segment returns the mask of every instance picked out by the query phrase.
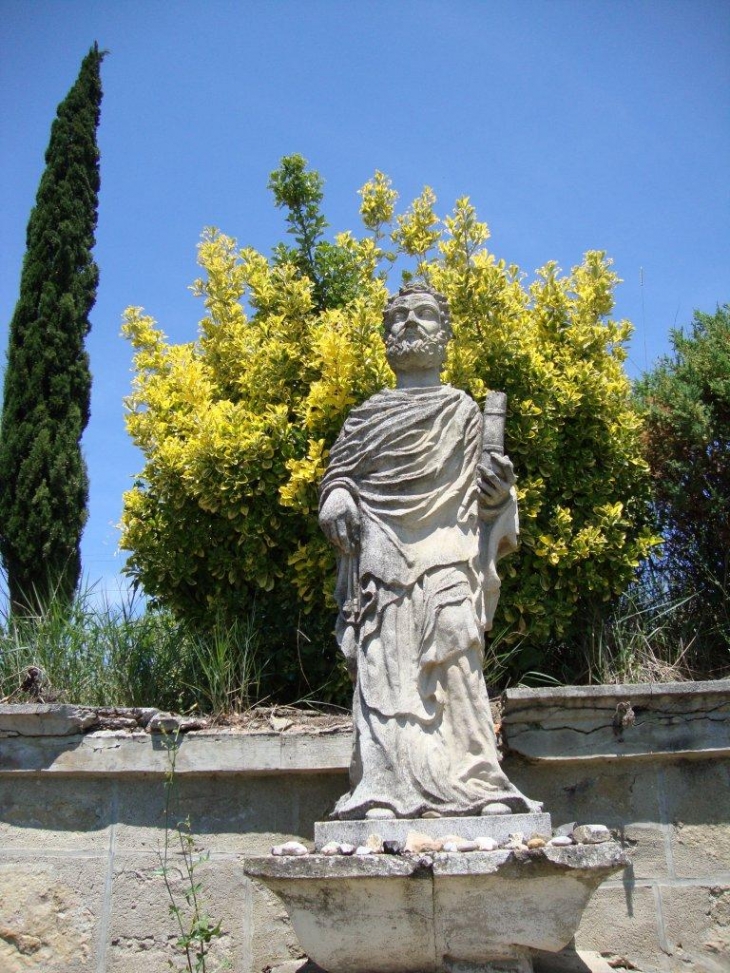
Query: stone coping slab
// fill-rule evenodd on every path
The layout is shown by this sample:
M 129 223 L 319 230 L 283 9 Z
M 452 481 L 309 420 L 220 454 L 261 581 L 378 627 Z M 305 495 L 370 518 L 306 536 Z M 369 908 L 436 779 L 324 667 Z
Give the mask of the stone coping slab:
M 417 832 L 433 838 L 443 838 L 452 834 L 470 840 L 479 837 L 490 837 L 499 842 L 506 840 L 512 833 L 520 832 L 528 839 L 534 832 L 549 838 L 552 833 L 551 816 L 547 813 L 516 813 L 512 814 L 432 818 L 329 821 L 315 823 L 315 847 L 319 849 L 329 842 L 348 843 L 356 846 L 365 844 L 369 836 L 376 834 L 384 840 L 405 843 L 409 832 Z
M 544 688 L 508 690 L 503 696 L 502 735 L 507 753 L 540 762 L 633 758 L 707 758 L 730 756 L 730 679 L 713 682 Z M 102 710 L 65 704 L 1 704 L 0 709 L 0 774 L 118 775 L 165 774 L 170 766 L 164 735 L 143 730 L 159 711 L 150 708 Z M 222 728 L 192 730 L 179 737 L 176 771 L 182 775 L 346 772 L 351 756 L 351 730 L 346 723 L 333 729 L 246 730 Z M 103 726 L 131 723 L 130 729 L 98 729 L 100 718 Z
M 351 748 L 351 733 L 347 730 L 331 733 L 244 733 L 231 730 L 205 731 L 186 734 L 178 739 L 175 771 L 178 776 L 240 774 L 321 773 L 344 772 L 349 764 Z M 90 776 L 165 775 L 169 771 L 170 757 L 164 737 L 141 732 L 99 731 L 81 735 L 43 736 L 13 736 L 0 739 L 0 774 Z
M 603 760 L 607 758 L 681 756 L 710 758 L 730 755 L 730 679 L 712 682 L 571 687 L 507 690 L 503 698 L 502 736 L 507 751 L 534 760 Z

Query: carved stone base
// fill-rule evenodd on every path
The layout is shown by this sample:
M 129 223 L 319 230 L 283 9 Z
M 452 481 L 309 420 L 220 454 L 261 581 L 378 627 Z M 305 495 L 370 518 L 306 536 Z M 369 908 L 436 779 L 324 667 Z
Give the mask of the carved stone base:
M 465 839 L 474 839 L 478 837 L 490 837 L 499 842 L 505 841 L 512 833 L 520 832 L 527 838 L 536 833 L 548 838 L 552 835 L 551 818 L 548 813 L 515 813 L 472 817 L 448 817 L 434 818 L 328 821 L 315 823 L 315 846 L 317 851 L 330 841 L 352 844 L 356 846 L 364 844 L 369 836 L 376 833 L 385 840 L 395 840 L 404 843 L 409 832 L 417 832 L 433 838 L 442 838 L 454 834 Z
M 559 951 L 572 939 L 589 898 L 597 886 L 627 863 L 624 854 L 614 842 L 593 846 L 547 847 L 535 850 L 429 854 L 418 856 L 373 855 L 360 857 L 312 855 L 298 858 L 266 856 L 246 860 L 245 874 L 266 884 L 283 899 L 303 951 L 328 973 L 532 973 L 531 950 Z

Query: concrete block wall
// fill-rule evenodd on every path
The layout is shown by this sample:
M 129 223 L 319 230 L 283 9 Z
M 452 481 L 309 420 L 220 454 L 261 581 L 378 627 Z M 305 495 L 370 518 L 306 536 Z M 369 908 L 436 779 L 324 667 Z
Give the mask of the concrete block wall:
M 506 693 L 502 725 L 507 773 L 530 796 L 543 800 L 555 826 L 570 822 L 608 824 L 632 852 L 632 863 L 620 879 L 603 884 L 590 903 L 575 941 L 578 949 L 599 952 L 615 964 L 649 973 L 717 973 L 730 969 L 730 682 L 659 687 L 595 687 L 584 689 L 517 690 Z M 165 776 L 170 764 L 163 736 L 140 729 L 100 731 L 95 713 L 64 706 L 0 707 L 0 969 L 5 973 L 161 973 L 183 965 L 175 945 L 178 935 L 159 868 L 164 839 Z M 346 787 L 350 742 L 348 729 L 302 730 L 294 726 L 281 732 L 193 731 L 179 738 L 172 820 L 188 820 L 199 850 L 210 856 L 197 871 L 210 916 L 221 921 L 225 936 L 217 942 L 214 963 L 227 961 L 233 973 L 260 973 L 301 955 L 282 906 L 273 894 L 243 877 L 244 857 L 267 852 L 272 844 L 292 837 L 312 841 L 314 821 L 323 819 Z M 172 869 L 172 888 L 184 892 L 183 875 Z
M 719 973 L 730 970 L 730 682 L 508 691 L 504 703 L 505 768 L 515 783 L 529 794 L 545 801 L 555 826 L 574 821 L 606 823 L 631 853 L 632 862 L 620 878 L 603 883 L 588 905 L 575 944 L 649 973 L 688 971 Z

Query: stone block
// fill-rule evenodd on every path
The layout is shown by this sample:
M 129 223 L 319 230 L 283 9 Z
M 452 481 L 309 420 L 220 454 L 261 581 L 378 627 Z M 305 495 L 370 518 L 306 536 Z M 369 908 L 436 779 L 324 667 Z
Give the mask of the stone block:
M 672 851 L 675 872 L 678 878 L 708 878 L 730 873 L 730 827 L 727 810 L 730 805 L 730 764 L 726 761 L 705 761 L 683 760 L 664 768 L 663 781 L 666 797 L 666 813 L 672 828 Z
M 501 765 L 511 780 L 532 799 L 540 800 L 551 815 L 554 828 L 571 821 L 579 823 L 602 823 L 613 829 L 635 822 L 661 823 L 660 798 L 655 766 L 640 761 L 604 762 L 593 764 L 569 763 L 532 763 L 508 757 Z
M 661 947 L 654 892 L 652 888 L 627 881 L 622 887 L 613 882 L 599 887 L 588 903 L 575 938 L 575 945 L 579 950 L 594 951 L 609 957 L 616 957 L 615 965 L 619 965 L 618 959 L 623 958 L 626 962 L 622 965 L 650 973 L 670 973 L 671 968 L 665 959 Z
M 617 830 L 617 837 L 622 846 L 629 852 L 634 880 L 664 878 L 670 874 L 667 858 L 667 833 L 663 825 L 643 823 L 626 824 Z
M 251 948 L 252 956 L 251 969 L 252 973 L 259 973 L 267 967 L 296 961 L 300 967 L 303 963 L 302 951 L 283 902 L 276 894 L 257 881 L 248 880 L 251 886 L 252 918 L 252 935 Z M 302 973 L 310 973 L 310 968 L 306 966 Z
M 679 823 L 671 829 L 671 844 L 675 875 L 680 878 L 695 878 L 708 881 L 725 879 L 730 873 L 730 826 L 726 824 L 689 824 Z
M 86 710 L 78 707 L 50 706 L 40 715 L 37 706 L 22 707 L 0 706 L 0 740 L 0 773 L 34 772 L 46 774 L 81 776 L 105 774 L 124 776 L 147 774 L 165 774 L 169 765 L 168 740 L 158 733 L 145 732 L 141 727 L 151 710 Z M 220 774 L 342 773 L 348 768 L 351 748 L 351 731 L 345 726 L 331 731 L 269 732 L 239 732 L 232 730 L 203 730 L 180 735 L 176 756 L 177 776 Z M 120 732 L 119 723 L 130 725 Z
M 5 973 L 87 973 L 97 967 L 97 954 L 107 869 L 105 859 L 64 857 L 52 859 L 36 857 L 31 862 L 24 858 L 0 858 L 0 969 Z
M 727 886 L 701 887 L 662 886 L 660 890 L 662 911 L 666 935 L 666 947 L 671 957 L 670 967 L 673 973 L 690 969 L 695 973 L 725 973 L 730 967 L 730 890 Z
M 314 821 L 327 814 L 346 785 L 343 773 L 307 775 L 299 774 L 253 776 L 191 777 L 178 778 L 171 806 L 171 823 L 189 818 L 192 831 L 211 852 L 253 854 L 267 854 L 274 843 L 296 838 L 312 841 Z M 163 834 L 165 792 L 163 778 L 128 780 L 120 790 L 118 821 L 116 832 L 117 844 L 122 850 L 157 851 Z
M 498 969 L 489 961 L 510 960 L 504 969 L 527 970 L 529 949 L 559 949 L 569 941 L 592 890 L 622 864 L 621 851 L 613 842 L 588 847 L 546 848 L 535 852 L 513 853 L 506 851 L 403 856 L 376 855 L 357 857 L 315 855 L 287 858 L 269 856 L 246 860 L 246 873 L 265 883 L 284 899 L 302 948 L 327 969 L 363 973 L 439 973 Z
M 79 734 L 97 722 L 96 712 L 92 709 L 66 704 L 0 704 L 0 733 L 24 736 L 61 736 Z
M 112 818 L 116 781 L 100 779 L 86 780 L 82 788 L 76 780 L 29 777 L 0 777 L 0 846 L 5 850 L 27 848 L 37 853 L 38 849 L 100 851 L 107 849 L 109 844 L 109 828 Z
M 106 954 L 106 973 L 166 973 L 170 968 L 183 967 L 184 950 L 175 943 L 180 935 L 180 927 L 170 910 L 171 900 L 159 871 L 160 862 L 155 855 L 122 855 L 115 859 L 109 938 Z M 202 885 L 198 894 L 202 911 L 215 923 L 221 922 L 223 935 L 212 942 L 208 967 L 215 970 L 228 963 L 231 970 L 251 971 L 251 904 L 250 885 L 244 880 L 238 860 L 212 857 L 194 867 L 194 880 Z M 191 913 L 184 896 L 191 889 L 191 880 L 186 874 L 182 857 L 171 849 L 168 877 L 177 905 L 182 910 L 183 926 L 187 931 Z

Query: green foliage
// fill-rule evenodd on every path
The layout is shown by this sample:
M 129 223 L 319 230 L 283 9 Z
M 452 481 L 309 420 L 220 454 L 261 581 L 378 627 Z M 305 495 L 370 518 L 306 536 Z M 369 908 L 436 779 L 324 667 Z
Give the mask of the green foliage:
M 656 512 L 665 539 L 662 550 L 655 560 L 672 598 L 692 597 L 692 614 L 701 639 L 718 650 L 717 663 L 727 665 L 730 636 L 730 306 L 724 305 L 713 315 L 696 312 L 689 334 L 680 329 L 672 332 L 673 354 L 662 359 L 636 386 L 637 400 L 646 417 L 646 453 L 653 477 Z
M 276 206 L 287 211 L 286 221 L 289 225 L 287 232 L 294 236 L 297 246 L 294 248 L 281 244 L 274 249 L 274 264 L 293 266 L 312 283 L 312 303 L 319 311 L 342 306 L 356 296 L 357 280 L 357 265 L 350 250 L 345 246 L 330 243 L 321 238 L 328 225 L 319 207 L 323 199 L 323 179 L 316 171 L 306 171 L 306 160 L 297 154 L 283 158 L 279 169 L 270 174 L 269 188 L 273 193 Z
M 122 544 L 132 552 L 127 566 L 131 576 L 178 615 L 205 625 L 217 617 L 234 618 L 255 602 L 271 673 L 278 673 L 281 687 L 265 682 L 267 690 L 296 696 L 332 678 L 337 662 L 332 635 L 334 558 L 317 526 L 317 489 L 331 446 L 350 408 L 393 380 L 382 349 L 381 321 L 386 292 L 384 268 L 400 254 L 451 301 L 454 332 L 444 378 L 481 401 L 490 388 L 508 393 L 507 449 L 518 470 L 522 525 L 522 551 L 506 563 L 499 621 L 505 645 L 521 641 L 518 670 L 551 670 L 545 647 L 569 643 L 587 615 L 619 596 L 655 540 L 647 523 L 649 476 L 640 449 L 640 425 L 623 367 L 630 324 L 609 319 L 617 280 L 604 253 L 593 251 L 567 276 L 549 262 L 526 287 L 519 269 L 495 258 L 485 247 L 489 232 L 465 197 L 442 222 L 434 212 L 435 197 L 428 187 L 403 215 L 394 215 L 397 195 L 381 172 L 360 191 L 366 235 L 340 234 L 332 245 L 348 256 L 345 292 L 317 289 L 316 244 L 325 224 L 319 213 L 323 185 L 316 174 L 304 173 L 301 157 L 291 157 L 271 179 L 278 205 L 287 207 L 298 249 L 277 248 L 271 260 L 212 229 L 204 235 L 198 257 L 206 275 L 194 285 L 206 309 L 197 341 L 173 346 L 140 308 L 128 309 L 124 330 L 135 348 L 136 376 L 129 402 L 128 429 L 147 461 L 137 484 L 125 497 Z M 346 685 L 330 682 L 330 694 Z
M 78 592 L 70 607 L 63 601 L 52 600 L 39 614 L 0 618 L 0 701 L 24 701 L 35 698 L 44 701 L 60 700 L 88 706 L 151 706 L 177 712 L 193 711 L 223 715 L 242 711 L 258 699 L 261 661 L 256 649 L 256 619 L 250 615 L 236 620 L 230 627 L 215 625 L 205 635 L 173 617 L 169 611 L 142 608 L 134 598 L 112 605 L 100 603 L 93 589 Z M 38 671 L 40 677 L 29 692 L 21 689 L 30 668 Z
M 99 186 L 99 155 L 96 144 L 101 98 L 100 66 L 104 55 L 95 44 L 83 61 L 77 81 L 59 107 L 46 154 L 46 164 L 27 229 L 27 248 L 21 276 L 20 294 L 11 324 L 0 436 L 0 556 L 8 574 L 11 602 L 16 609 L 33 612 L 53 598 L 70 603 L 80 575 L 79 543 L 87 514 L 87 475 L 80 448 L 81 435 L 88 421 L 91 380 L 84 341 L 90 327 L 89 315 L 95 301 L 98 273 L 91 255 L 97 218 L 97 197 Z

